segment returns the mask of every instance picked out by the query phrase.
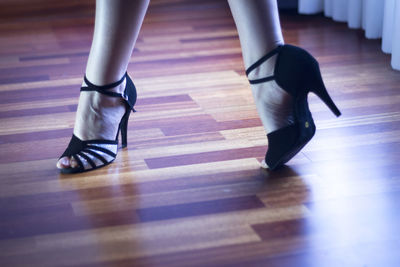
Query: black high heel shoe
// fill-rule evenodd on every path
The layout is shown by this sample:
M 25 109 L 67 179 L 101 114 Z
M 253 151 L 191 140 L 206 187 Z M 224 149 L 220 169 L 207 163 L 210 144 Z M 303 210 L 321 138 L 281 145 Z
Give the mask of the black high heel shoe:
M 134 111 L 134 104 L 136 103 L 137 95 L 136 89 L 130 77 L 125 73 L 123 77 L 118 81 L 109 85 L 99 86 L 93 84 L 87 80 L 85 75 L 84 80 L 87 86 L 81 87 L 81 91 L 94 91 L 112 97 L 119 97 L 123 98 L 126 107 L 126 111 L 121 119 L 115 140 L 91 140 L 83 141 L 74 135 L 72 137 L 67 148 L 60 158 L 67 156 L 68 157 L 73 157 L 78 164 L 78 168 L 64 168 L 60 169 L 60 173 L 78 173 L 93 170 L 107 165 L 114 161 L 116 157 L 118 146 L 118 138 L 120 130 L 121 132 L 121 139 L 122 147 L 127 147 L 127 130 L 128 122 L 131 111 Z M 108 91 L 106 90 L 120 85 L 124 80 L 126 78 L 126 86 L 123 94 Z
M 332 100 L 326 89 L 322 79 L 318 63 L 315 58 L 303 49 L 290 45 L 282 45 L 273 50 L 249 67 L 246 71 L 247 76 L 255 69 L 271 57 L 277 55 L 273 76 L 248 81 L 252 84 L 257 84 L 275 80 L 280 87 L 293 97 L 293 114 L 294 122 L 291 124 L 268 134 L 268 150 L 265 157 L 265 162 L 271 170 L 275 170 L 287 162 L 299 152 L 311 139 L 314 136 L 316 128 L 310 111 L 308 106 L 307 97 L 309 92 L 315 93 L 330 109 L 337 117 L 341 115 L 341 113 Z

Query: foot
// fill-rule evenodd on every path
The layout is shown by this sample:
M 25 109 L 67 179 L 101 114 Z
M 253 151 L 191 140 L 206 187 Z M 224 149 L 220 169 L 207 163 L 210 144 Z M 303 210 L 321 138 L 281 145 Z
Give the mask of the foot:
M 252 93 L 256 104 L 257 110 L 266 133 L 267 134 L 293 123 L 292 106 L 293 98 L 277 84 L 275 80 L 256 84 L 251 84 Z M 273 74 L 277 55 L 274 55 L 249 74 L 249 80 L 254 80 L 274 75 Z M 269 168 L 263 159 L 263 161 L 260 167 Z
M 107 140 L 115 140 L 117 133 L 120 121 L 125 112 L 126 108 L 122 98 L 107 96 L 94 91 L 82 91 L 80 94 L 74 129 L 74 135 L 83 141 L 88 140 L 100 139 Z M 61 169 L 64 168 L 74 168 L 78 167 L 78 163 L 71 157 L 61 157 L 57 163 L 57 168 Z M 108 90 L 109 92 L 123 93 L 125 88 L 126 80 L 124 80 L 121 84 Z M 84 82 L 82 86 L 87 86 Z

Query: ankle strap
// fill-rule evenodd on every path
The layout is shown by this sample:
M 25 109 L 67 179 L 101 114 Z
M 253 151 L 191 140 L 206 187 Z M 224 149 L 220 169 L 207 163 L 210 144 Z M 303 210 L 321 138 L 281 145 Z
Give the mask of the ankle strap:
M 246 75 L 248 76 L 252 71 L 258 67 L 263 63 L 276 54 L 279 53 L 283 46 L 284 45 L 280 45 L 262 57 L 249 67 L 246 71 Z M 275 77 L 273 76 L 275 75 L 267 77 L 253 80 L 249 80 L 250 84 L 254 84 L 266 82 L 274 79 Z
M 80 91 L 96 91 L 100 93 L 104 94 L 108 96 L 117 97 L 123 97 L 123 95 L 119 93 L 107 91 L 109 89 L 115 87 L 119 85 L 125 80 L 127 73 L 127 71 L 120 80 L 116 82 L 106 85 L 99 86 L 92 83 L 87 79 L 86 75 L 84 76 L 84 80 L 87 86 L 83 86 Z

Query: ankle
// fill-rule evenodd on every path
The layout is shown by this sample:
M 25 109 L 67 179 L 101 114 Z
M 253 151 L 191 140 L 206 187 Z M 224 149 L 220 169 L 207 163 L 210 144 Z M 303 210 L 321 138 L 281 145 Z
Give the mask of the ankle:
M 127 83 L 126 77 L 125 77 L 122 82 L 118 85 L 114 87 L 106 89 L 108 90 L 106 91 L 113 92 L 123 94 L 126 87 L 126 83 Z M 88 76 L 86 76 L 87 80 L 91 83 L 97 86 L 103 86 L 115 82 L 115 79 L 113 82 L 105 83 L 96 83 L 91 80 Z M 82 87 L 88 86 L 88 85 L 84 80 L 82 83 Z
M 259 58 L 249 66 L 246 70 L 246 74 L 251 84 L 256 84 L 266 82 L 274 79 L 275 70 L 276 62 L 278 58 L 278 55 L 284 46 L 279 46 L 274 49 L 270 51 L 266 54 Z
M 95 85 L 100 86 L 109 85 L 121 80 L 125 75 L 127 71 L 126 69 L 116 68 L 111 69 L 109 68 L 103 69 L 105 68 L 101 68 L 88 64 L 86 68 L 85 76 L 89 82 Z
M 248 79 L 251 80 L 255 80 L 274 75 L 275 64 L 277 59 L 277 55 L 274 55 L 264 62 L 259 66 L 253 70 L 253 71 L 248 74 Z
M 276 41 L 271 43 L 267 45 L 263 45 L 263 46 L 257 49 L 247 49 L 242 51 L 243 53 L 243 59 L 246 70 L 247 69 L 261 58 L 275 49 L 280 46 L 284 45 L 284 44 L 283 40 L 278 40 Z

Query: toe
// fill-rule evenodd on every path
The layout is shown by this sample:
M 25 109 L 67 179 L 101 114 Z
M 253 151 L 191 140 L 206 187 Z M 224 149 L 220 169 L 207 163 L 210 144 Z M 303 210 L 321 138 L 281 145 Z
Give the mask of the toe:
M 64 168 L 69 168 L 71 165 L 70 161 L 68 157 L 62 157 L 57 163 L 57 168 L 61 169 Z
M 261 164 L 260 162 L 261 168 L 265 169 L 269 169 L 268 165 L 266 164 L 265 160 L 262 160 Z
M 74 168 L 78 167 L 78 163 L 77 162 L 74 158 L 75 157 L 71 157 L 70 161 L 70 165 L 73 169 Z

